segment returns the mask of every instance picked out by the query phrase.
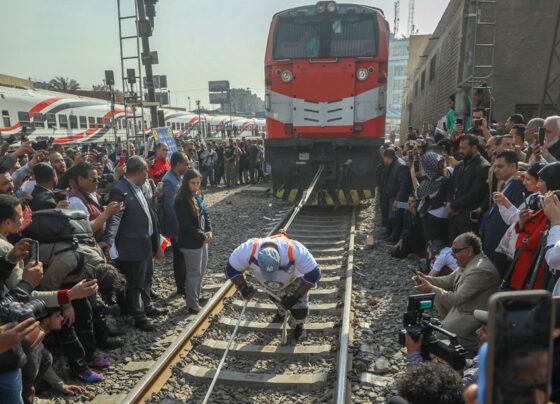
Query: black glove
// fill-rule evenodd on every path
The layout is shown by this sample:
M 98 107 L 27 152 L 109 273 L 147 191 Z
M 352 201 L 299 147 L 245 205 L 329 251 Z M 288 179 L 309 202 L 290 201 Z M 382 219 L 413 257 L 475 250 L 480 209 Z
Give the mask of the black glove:
M 296 292 L 290 295 L 286 295 L 280 302 L 281 306 L 288 310 L 298 303 L 298 302 L 301 297 L 301 295 Z
M 256 293 L 256 289 L 251 286 L 250 286 L 245 282 L 243 282 L 238 288 L 243 298 L 248 301 L 252 299 Z

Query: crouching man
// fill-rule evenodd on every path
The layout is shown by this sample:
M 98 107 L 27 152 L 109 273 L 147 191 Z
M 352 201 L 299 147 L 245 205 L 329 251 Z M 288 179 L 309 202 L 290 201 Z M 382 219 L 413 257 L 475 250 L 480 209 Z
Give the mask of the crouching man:
M 296 324 L 293 334 L 294 341 L 302 341 L 305 337 L 304 321 L 309 313 L 307 292 L 319 281 L 321 274 L 320 269 L 311 253 L 304 245 L 297 241 L 290 239 L 283 234 L 261 239 L 250 239 L 236 248 L 230 256 L 225 271 L 227 276 L 236 286 L 245 300 L 249 300 L 256 294 L 256 289 L 248 283 L 248 280 L 254 281 L 262 288 L 281 299 L 278 303 L 282 308 L 291 312 Z M 285 314 L 279 310 L 272 322 L 282 322 Z

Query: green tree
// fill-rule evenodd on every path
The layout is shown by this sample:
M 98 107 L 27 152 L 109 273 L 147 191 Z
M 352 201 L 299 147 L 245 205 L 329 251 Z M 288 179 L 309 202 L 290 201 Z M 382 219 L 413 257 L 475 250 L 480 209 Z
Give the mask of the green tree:
M 62 76 L 57 76 L 49 82 L 50 87 L 54 90 L 74 91 L 80 89 L 80 85 L 77 81 L 73 79 L 69 79 Z

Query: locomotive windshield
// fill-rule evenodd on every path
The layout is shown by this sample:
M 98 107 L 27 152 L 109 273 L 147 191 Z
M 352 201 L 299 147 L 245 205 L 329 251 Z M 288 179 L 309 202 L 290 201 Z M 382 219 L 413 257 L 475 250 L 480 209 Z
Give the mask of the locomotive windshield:
M 376 19 L 374 14 L 358 15 L 349 15 L 329 14 L 317 16 L 298 16 L 280 17 L 277 23 L 274 38 L 273 58 L 274 60 L 323 57 L 373 57 L 377 55 L 377 46 L 378 40 Z

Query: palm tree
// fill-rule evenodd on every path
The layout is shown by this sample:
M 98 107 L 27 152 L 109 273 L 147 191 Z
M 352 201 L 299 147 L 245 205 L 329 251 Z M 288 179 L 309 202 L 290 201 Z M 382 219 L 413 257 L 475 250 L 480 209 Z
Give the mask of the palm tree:
M 73 79 L 69 79 L 62 76 L 56 76 L 56 77 L 52 79 L 49 83 L 50 87 L 54 90 L 74 91 L 80 89 L 80 85 L 77 81 Z
M 110 90 L 106 84 L 97 84 L 99 85 L 94 84 L 92 87 L 92 90 L 95 91 L 106 92 Z

